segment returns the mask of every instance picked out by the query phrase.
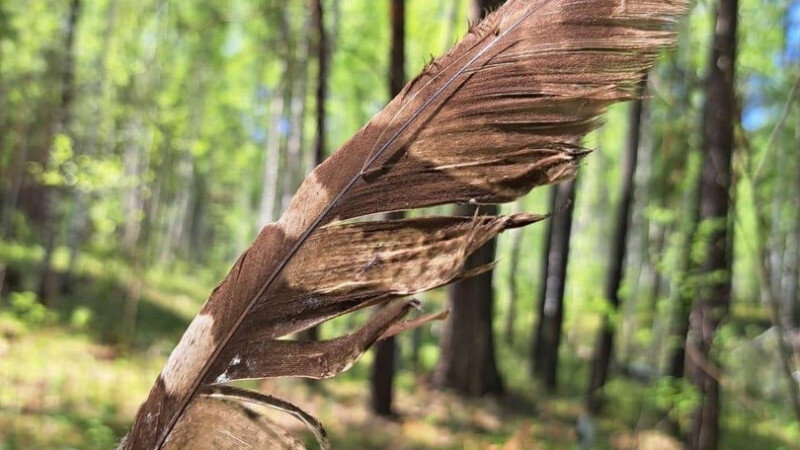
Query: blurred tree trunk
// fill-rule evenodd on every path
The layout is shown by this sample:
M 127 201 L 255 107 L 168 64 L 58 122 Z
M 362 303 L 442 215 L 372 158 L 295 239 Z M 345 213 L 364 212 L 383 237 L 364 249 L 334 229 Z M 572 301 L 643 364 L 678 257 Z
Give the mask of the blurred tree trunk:
M 70 132 L 74 86 L 75 70 L 74 66 L 75 52 L 75 38 L 81 6 L 81 0 L 71 0 L 69 7 L 64 38 L 63 52 L 60 66 L 61 82 L 60 104 L 55 115 L 54 128 L 57 136 L 61 134 L 73 137 Z M 52 267 L 52 259 L 56 246 L 58 236 L 60 198 L 58 187 L 52 187 L 43 191 L 44 199 L 39 199 L 44 205 L 44 238 L 45 252 L 39 270 L 39 278 L 38 295 L 45 304 L 51 304 L 60 289 L 57 277 Z
M 134 257 L 141 230 L 142 219 L 139 214 L 144 208 L 145 187 L 143 177 L 149 165 L 149 153 L 137 136 L 141 136 L 143 125 L 139 117 L 130 117 L 125 126 L 125 133 L 128 137 L 123 144 L 123 168 L 126 179 L 131 180 L 130 185 L 125 189 L 123 208 L 125 220 L 123 226 L 121 246 L 124 254 L 129 258 Z
M 322 0 L 311 0 L 311 8 L 313 27 L 315 29 L 313 46 L 318 65 L 315 99 L 316 104 L 315 121 L 314 166 L 319 165 L 324 161 L 327 155 L 326 142 L 326 123 L 327 119 L 326 104 L 328 93 L 328 85 L 330 50 L 325 21 L 325 12 Z M 302 337 L 309 340 L 317 340 L 319 336 L 319 328 L 315 326 L 300 333 Z
M 16 168 L 19 164 L 15 164 L 13 146 L 9 137 L 9 120 L 5 80 L 0 71 L 0 170 L 4 173 L 12 176 L 4 176 L 0 188 L 2 188 L 2 196 L 0 200 L 0 239 L 6 238 L 8 233 L 8 218 L 16 206 L 16 195 L 10 195 L 15 184 L 16 172 L 8 166 Z M 0 1 L 0 40 L 12 35 L 9 25 L 9 19 L 5 4 Z M 0 292 L 2 292 L 4 266 L 0 265 Z M 0 61 L 3 61 L 4 55 L 2 46 L 0 46 Z M 6 156 L 7 151 L 11 156 Z
M 702 164 L 700 149 L 692 144 L 688 127 L 694 127 L 694 123 L 681 119 L 690 115 L 692 98 L 697 89 L 702 89 L 691 70 L 686 70 L 678 59 L 673 59 L 671 78 L 676 80 L 678 90 L 683 93 L 675 99 L 675 107 L 669 111 L 670 121 L 684 124 L 669 135 L 672 149 L 689 149 L 689 154 L 684 156 L 685 162 L 684 176 L 685 180 L 683 192 L 680 196 L 680 219 L 674 224 L 672 234 L 676 234 L 677 242 L 670 244 L 678 249 L 677 267 L 670 281 L 670 294 L 669 303 L 671 307 L 667 345 L 666 374 L 675 379 L 683 378 L 685 370 L 686 338 L 689 328 L 689 318 L 692 302 L 696 294 L 694 283 L 696 269 L 692 261 L 692 244 L 698 216 L 700 197 L 699 187 Z M 672 191 L 669 176 L 665 176 L 670 165 L 662 162 L 659 190 Z M 680 435 L 677 422 L 668 424 L 676 436 Z M 677 192 L 662 196 L 666 199 Z
M 318 77 L 316 89 L 316 117 L 314 153 L 315 158 L 314 161 L 316 165 L 321 164 L 327 156 L 326 131 L 327 114 L 326 109 L 326 103 L 328 95 L 328 85 L 330 52 L 328 34 L 326 30 L 325 17 L 325 13 L 322 0 L 313 0 L 312 15 L 313 24 L 316 29 L 315 38 L 315 49 L 318 65 Z
M 271 107 L 270 122 L 264 157 L 263 181 L 259 213 L 259 228 L 275 220 L 275 207 L 277 194 L 278 174 L 278 169 L 280 158 L 281 132 L 281 128 L 283 117 L 283 96 L 281 92 L 284 83 L 282 80 L 271 96 L 270 105 Z
M 622 168 L 622 181 L 620 187 L 620 202 L 617 212 L 614 234 L 612 238 L 607 269 L 607 275 L 604 294 L 610 305 L 613 312 L 619 311 L 621 302 L 619 295 L 619 290 L 625 274 L 625 266 L 629 227 L 634 194 L 634 183 L 640 139 L 640 128 L 643 110 L 643 100 L 639 99 L 633 103 L 630 113 L 628 137 Z M 614 322 L 614 318 L 609 314 L 605 314 L 596 341 L 586 401 L 587 410 L 593 414 L 598 413 L 602 405 L 601 390 L 605 385 L 613 356 L 615 332 L 619 324 Z M 640 84 L 638 90 L 639 95 L 643 95 L 647 84 L 646 78 Z
M 378 342 L 375 347 L 375 357 L 373 362 L 370 380 L 371 394 L 371 406 L 373 413 L 383 416 L 393 416 L 394 412 L 392 406 L 396 351 L 395 337 L 394 336 Z M 389 88 L 390 100 L 396 96 L 403 88 L 405 81 L 405 0 L 390 0 L 391 38 L 389 75 Z M 386 214 L 386 220 L 403 219 L 405 213 L 401 211 Z
M 532 332 L 530 371 L 532 377 L 541 377 L 543 365 L 542 363 L 544 351 L 543 347 L 544 343 L 543 337 L 545 313 L 544 312 L 549 266 L 549 256 L 552 243 L 553 229 L 553 216 L 546 223 L 546 230 L 542 250 L 542 256 L 539 280 L 539 287 L 537 311 L 533 333 Z M 551 214 L 555 214 L 558 206 L 558 185 L 550 186 L 549 210 Z
M 281 205 L 282 178 L 280 174 L 281 163 L 287 163 L 282 155 L 286 149 L 287 139 L 291 126 L 290 121 L 293 87 L 294 89 L 295 65 L 293 52 L 291 23 L 284 8 L 278 14 L 278 34 L 277 45 L 283 73 L 270 97 L 271 113 L 270 123 L 264 158 L 261 198 L 259 212 L 259 228 L 277 219 Z
M 653 338 L 647 352 L 646 359 L 648 366 L 659 372 L 659 364 L 663 341 L 666 339 L 667 324 L 660 317 L 659 311 L 660 305 L 667 292 L 667 279 L 661 272 L 659 268 L 659 263 L 651 260 L 651 269 L 653 273 L 649 303 L 646 307 L 648 311 L 648 319 L 644 326 L 651 329 Z M 652 255 L 663 255 L 666 241 L 668 228 L 663 224 L 656 224 L 655 236 L 652 245 Z
M 7 116 L 6 93 L 5 82 L 0 72 L 0 161 L 4 162 L 6 148 L 11 148 L 11 144 L 7 142 Z M 9 193 L 13 185 L 12 177 L 4 177 L 2 184 L 2 196 L 0 199 L 0 240 L 6 239 L 8 233 L 6 216 L 12 214 L 13 209 L 8 200 L 10 199 Z M 0 41 L 6 37 L 8 25 L 7 23 L 8 19 L 4 3 L 0 2 Z M 0 306 L 2 306 L 2 299 L 5 293 L 4 289 L 6 274 L 6 265 L 0 262 Z M 0 169 L 4 173 L 14 173 L 9 171 L 5 164 L 0 163 Z M 0 61 L 2 61 L 4 56 L 2 47 L 0 47 Z
M 450 388 L 463 395 L 478 396 L 486 394 L 499 394 L 503 392 L 503 384 L 497 369 L 494 348 L 494 339 L 492 327 L 494 303 L 492 283 L 493 270 L 475 277 L 457 282 L 448 286 L 448 303 L 451 313 L 445 324 L 440 343 L 441 351 L 432 379 L 434 385 L 441 388 Z M 494 260 L 496 243 L 493 239 L 469 257 L 466 263 L 467 268 L 473 268 L 487 264 Z M 498 208 L 493 205 L 479 207 L 472 205 L 458 205 L 455 209 L 455 214 L 462 216 L 473 216 L 478 209 L 481 214 L 492 215 L 497 214 Z M 505 0 L 476 0 L 473 4 L 473 19 L 481 18 L 485 12 L 502 4 Z
M 788 305 L 787 309 L 788 323 L 792 328 L 800 328 L 800 208 L 795 207 L 795 215 L 793 227 L 791 234 L 793 240 L 791 248 L 791 264 L 789 270 L 789 277 L 787 289 L 787 301 Z M 793 185 L 794 191 L 794 199 L 800 198 L 800 176 L 795 176 Z M 800 148 L 800 115 L 798 115 L 798 120 L 795 130 L 795 141 L 798 148 Z M 800 155 L 795 154 L 795 174 L 800 173 Z
M 305 175 L 304 159 L 302 154 L 305 138 L 304 128 L 306 115 L 308 75 L 308 62 L 312 37 L 310 20 L 304 19 L 300 34 L 300 36 L 306 36 L 306 39 L 298 39 L 295 49 L 294 62 L 295 81 L 289 108 L 290 126 L 286 155 L 285 168 L 283 172 L 282 182 L 281 211 L 286 210 L 292 197 Z
M 508 307 L 506 313 L 504 334 L 506 344 L 513 345 L 514 341 L 514 336 L 515 320 L 517 313 L 517 298 L 519 294 L 518 290 L 517 279 L 519 267 L 521 249 L 522 233 L 521 229 L 511 230 L 512 237 L 508 276 L 509 294 Z M 521 210 L 522 206 L 520 201 L 517 209 Z
M 671 287 L 671 297 L 672 311 L 670 336 L 671 340 L 667 364 L 667 375 L 675 379 L 683 378 L 685 372 L 686 358 L 686 337 L 689 330 L 689 317 L 694 293 L 694 289 L 690 289 L 690 282 L 693 276 L 691 249 L 693 240 L 692 231 L 696 226 L 696 217 L 686 216 L 686 224 L 679 232 L 681 236 L 679 246 L 679 274 Z M 692 214 L 696 216 L 699 193 L 696 189 L 687 196 L 686 203 Z
M 548 233 L 547 260 L 545 265 L 546 275 L 542 282 L 542 296 L 540 300 L 540 315 L 534 335 L 532 362 L 533 374 L 541 379 L 548 390 L 555 391 L 557 384 L 558 354 L 561 338 L 564 309 L 564 298 L 575 197 L 576 179 L 561 182 L 554 189 L 551 206 L 551 215 Z
M 117 1 L 115 0 L 108 4 L 106 11 L 106 21 L 102 39 L 102 48 L 93 64 L 97 69 L 97 77 L 92 81 L 90 95 L 94 97 L 97 106 L 92 110 L 95 117 L 101 118 L 94 126 L 90 126 L 83 134 L 81 145 L 76 146 L 75 155 L 83 155 L 96 159 L 99 139 L 98 135 L 103 129 L 103 125 L 109 115 L 104 109 L 104 89 L 106 85 L 106 63 L 111 41 L 111 37 L 115 27 L 117 8 Z M 78 183 L 73 190 L 73 206 L 67 219 L 68 228 L 67 235 L 67 243 L 69 259 L 64 281 L 64 290 L 68 292 L 72 290 L 73 279 L 81 245 L 85 239 L 89 213 L 88 209 L 89 203 L 88 192 Z
M 734 73 L 736 57 L 736 40 L 738 0 L 718 0 L 711 58 L 708 63 L 707 99 L 704 112 L 703 137 L 704 161 L 701 175 L 699 220 L 695 241 L 705 247 L 698 271 L 702 276 L 700 291 L 691 311 L 689 332 L 686 343 L 687 372 L 701 395 L 700 404 L 695 413 L 688 447 L 694 449 L 714 449 L 719 446 L 720 381 L 708 369 L 714 337 L 718 326 L 727 314 L 730 304 L 731 279 L 732 231 L 729 218 L 730 198 L 732 183 L 732 167 L 734 114 L 736 110 L 734 90 Z

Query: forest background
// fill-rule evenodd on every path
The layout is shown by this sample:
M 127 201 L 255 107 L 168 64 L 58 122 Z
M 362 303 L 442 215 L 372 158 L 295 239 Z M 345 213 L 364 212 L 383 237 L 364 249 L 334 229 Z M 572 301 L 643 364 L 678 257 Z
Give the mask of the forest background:
M 537 190 L 500 211 L 555 212 L 550 222 L 505 234 L 496 244 L 497 266 L 474 301 L 485 314 L 462 314 L 383 343 L 341 377 L 314 384 L 282 379 L 261 383 L 262 390 L 289 398 L 322 418 L 336 448 L 678 448 L 698 432 L 698 411 L 709 411 L 710 397 L 684 369 L 695 365 L 721 390 L 715 438 L 721 448 L 796 448 L 800 438 L 800 207 L 800 2 L 795 0 L 697 0 L 680 26 L 680 44 L 660 57 L 644 86 L 645 101 L 616 106 L 584 145 L 598 150 L 587 157 L 576 182 Z M 305 175 L 383 107 L 402 82 L 458 40 L 486 2 L 471 0 L 195 0 L 0 0 L 0 448 L 109 448 L 123 435 L 156 375 L 198 307 L 263 225 L 276 219 Z M 722 222 L 732 253 L 722 263 L 731 270 L 702 271 L 709 254 L 704 237 L 720 231 L 720 223 L 697 221 L 710 106 L 711 58 L 717 11 L 738 10 L 734 58 L 727 73 L 736 72 L 730 98 L 732 145 L 731 210 Z M 733 283 L 707 348 L 692 353 L 690 311 L 703 305 L 703 286 L 723 280 Z M 484 352 L 440 343 L 447 326 L 471 332 Z M 359 315 L 327 324 L 304 338 L 332 338 L 354 328 Z M 460 307 L 444 288 L 424 296 L 425 311 Z M 443 208 L 411 214 L 451 213 Z

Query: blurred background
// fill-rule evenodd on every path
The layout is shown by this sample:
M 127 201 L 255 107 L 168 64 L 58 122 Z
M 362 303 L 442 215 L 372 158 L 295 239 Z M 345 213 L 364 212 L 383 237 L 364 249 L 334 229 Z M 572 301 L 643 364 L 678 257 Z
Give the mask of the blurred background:
M 262 390 L 292 400 L 321 418 L 337 448 L 679 448 L 699 432 L 713 433 L 721 448 L 800 448 L 799 352 L 800 348 L 800 1 L 776 0 L 696 0 L 681 26 L 678 47 L 662 54 L 643 88 L 647 100 L 615 106 L 585 144 L 597 150 L 587 158 L 576 181 L 537 190 L 500 211 L 557 212 L 550 221 L 504 234 L 496 244 L 497 269 L 485 280 L 489 293 L 473 299 L 489 313 L 452 315 L 462 322 L 437 323 L 384 342 L 341 377 L 317 383 L 278 379 L 258 384 Z M 277 218 L 306 173 L 363 125 L 411 77 L 465 34 L 470 18 L 492 2 L 473 0 L 0 0 L 0 449 L 111 448 L 125 432 L 167 356 L 208 294 L 264 224 Z M 714 143 L 731 157 L 730 207 L 711 218 L 698 205 L 715 205 L 703 183 L 709 145 Z M 358 314 L 323 325 L 312 338 L 332 338 L 354 329 Z M 425 310 L 460 306 L 445 288 L 424 295 Z M 449 326 L 472 331 L 476 342 L 439 346 Z M 738 27 L 715 27 L 716 9 L 739 14 Z M 718 55 L 735 57 L 710 60 L 716 28 Z

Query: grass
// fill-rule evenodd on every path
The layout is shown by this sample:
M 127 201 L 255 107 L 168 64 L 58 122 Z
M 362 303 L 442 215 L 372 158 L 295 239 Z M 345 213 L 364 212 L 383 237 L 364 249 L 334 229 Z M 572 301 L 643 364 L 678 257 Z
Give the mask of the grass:
M 38 302 L 28 303 L 20 292 L 32 290 L 30 277 L 41 249 L 0 243 L 0 263 L 20 275 L 13 292 L 0 302 L 0 443 L 0 449 L 104 449 L 113 447 L 124 433 L 174 344 L 214 283 L 162 270 L 137 272 L 123 261 L 81 255 L 70 292 L 43 313 Z M 260 383 L 259 389 L 289 400 L 317 415 L 328 429 L 335 448 L 436 449 L 567 449 L 579 446 L 576 424 L 582 415 L 583 386 L 588 365 L 582 336 L 592 330 L 571 330 L 562 349 L 560 387 L 556 395 L 543 392 L 527 376 L 527 346 L 519 343 L 515 346 L 498 345 L 498 358 L 510 392 L 504 398 L 464 399 L 429 387 L 424 376 L 435 362 L 438 351 L 433 331 L 423 331 L 422 370 L 418 376 L 405 366 L 398 372 L 396 402 L 399 420 L 376 418 L 367 410 L 369 354 L 343 376 L 313 384 L 287 378 Z M 595 421 L 594 449 L 648 448 L 665 449 L 682 447 L 663 431 L 663 419 L 655 407 L 654 397 L 665 394 L 657 388 L 617 378 L 608 388 L 610 400 L 605 415 Z M 784 405 L 767 402 L 741 402 L 735 398 L 726 401 L 723 424 L 723 448 L 791 448 L 800 438 L 797 427 L 787 420 Z M 135 327 L 128 329 L 124 312 L 133 297 L 138 299 Z M 343 320 L 322 330 L 327 337 L 353 323 Z M 278 417 L 279 421 L 297 433 L 305 432 L 292 418 Z M 63 268 L 63 254 L 56 262 Z

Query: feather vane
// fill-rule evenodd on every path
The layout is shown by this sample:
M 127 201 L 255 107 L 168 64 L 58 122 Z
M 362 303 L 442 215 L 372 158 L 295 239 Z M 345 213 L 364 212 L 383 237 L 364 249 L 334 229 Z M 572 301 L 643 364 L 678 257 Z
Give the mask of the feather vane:
M 299 444 L 252 407 L 277 405 L 307 423 L 325 448 L 327 441 L 317 420 L 281 401 L 221 384 L 234 380 L 288 376 L 325 378 L 347 369 L 374 341 L 441 316 L 433 315 L 402 323 L 403 316 L 416 302 L 401 299 L 487 269 L 464 270 L 465 257 L 503 230 L 529 224 L 543 218 L 532 214 L 353 222 L 342 221 L 382 213 L 452 203 L 499 203 L 514 200 L 535 187 L 572 177 L 586 150 L 580 146 L 581 139 L 599 124 L 600 115 L 609 104 L 635 97 L 635 87 L 661 49 L 674 43 L 673 25 L 686 10 L 685 0 L 510 0 L 476 26 L 447 54 L 433 62 L 363 128 L 306 178 L 279 221 L 265 227 L 210 296 L 165 365 L 121 447 L 126 449 L 173 448 L 293 448 Z M 286 341 L 279 338 L 361 308 L 376 305 L 380 308 L 363 328 L 341 338 L 319 342 Z

